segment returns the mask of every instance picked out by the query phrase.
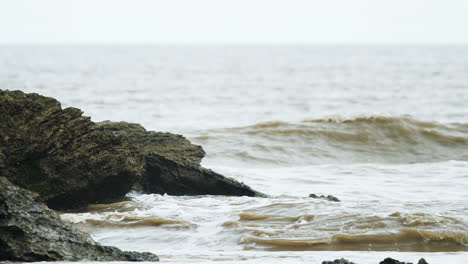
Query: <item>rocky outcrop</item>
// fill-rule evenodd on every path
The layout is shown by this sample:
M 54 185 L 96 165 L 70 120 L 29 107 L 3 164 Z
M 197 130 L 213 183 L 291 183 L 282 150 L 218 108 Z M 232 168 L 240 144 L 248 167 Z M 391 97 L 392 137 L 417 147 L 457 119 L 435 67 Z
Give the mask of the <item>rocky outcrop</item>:
M 121 198 L 134 187 L 147 192 L 181 195 L 213 194 L 228 195 L 266 196 L 243 184 L 201 167 L 200 162 L 205 154 L 201 147 L 192 144 L 182 136 L 167 133 L 149 132 L 139 125 L 122 122 L 116 123 L 105 122 L 98 125 L 83 115 L 80 110 L 72 107 L 63 109 L 57 100 L 36 94 L 29 94 L 19 91 L 0 91 L 0 260 L 27 261 L 79 260 L 83 259 L 101 261 L 156 261 L 158 257 L 150 253 L 123 252 L 116 248 L 103 246 L 93 241 L 90 236 L 77 230 L 61 220 L 59 216 L 39 201 L 44 201 L 50 208 L 61 210 L 81 208 L 90 203 L 101 203 Z
M 89 235 L 74 228 L 69 224 L 60 219 L 59 215 L 38 201 L 39 195 L 13 185 L 4 177 L 0 177 L 0 261 L 6 260 L 15 261 L 52 261 L 61 260 L 74 261 L 81 260 L 104 261 L 158 261 L 158 257 L 152 253 L 124 252 L 114 247 L 103 246 L 93 241 Z
M 135 188 L 144 192 L 175 195 L 221 195 L 244 196 L 252 196 L 265 197 L 266 195 L 252 189 L 248 186 L 233 179 L 228 178 L 211 170 L 201 167 L 200 163 L 205 154 L 201 147 L 193 144 L 183 136 L 166 133 L 146 131 L 141 125 L 124 122 L 105 122 L 97 123 L 105 130 L 110 131 L 124 142 L 137 148 L 145 161 L 142 179 L 135 186 Z
M 27 94 L 20 91 L 0 91 L 0 173 L 6 177 L 13 183 L 26 189 L 39 193 L 50 208 L 61 210 L 67 209 L 80 208 L 90 203 L 101 203 L 120 198 L 133 187 L 146 192 L 177 195 L 199 195 L 204 194 L 250 196 L 266 196 L 245 185 L 204 168 L 199 165 L 205 153 L 201 147 L 192 144 L 182 136 L 173 134 L 147 131 L 138 124 L 104 122 L 98 125 L 85 116 L 76 107 L 63 109 L 57 100 L 36 94 Z
M 89 117 L 82 116 L 82 112 L 76 108 L 70 108 L 62 109 L 60 103 L 55 99 L 35 94 L 27 94 L 20 91 L 0 91 L 0 173 L 12 182 L 17 185 L 40 194 L 50 208 L 59 209 L 65 209 L 82 207 L 89 203 L 104 202 L 121 197 L 128 192 L 141 175 L 143 160 L 132 147 L 124 144 L 110 132 L 102 129 L 91 121 Z

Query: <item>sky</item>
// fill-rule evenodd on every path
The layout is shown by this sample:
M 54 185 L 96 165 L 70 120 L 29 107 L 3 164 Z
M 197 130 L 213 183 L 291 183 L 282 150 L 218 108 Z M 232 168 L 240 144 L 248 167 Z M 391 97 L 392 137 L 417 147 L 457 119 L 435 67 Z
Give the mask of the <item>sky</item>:
M 0 0 L 0 43 L 91 43 L 194 44 L 216 43 L 254 44 L 259 43 L 288 44 L 365 43 L 468 43 L 468 0 L 262 0 L 76 0 Z

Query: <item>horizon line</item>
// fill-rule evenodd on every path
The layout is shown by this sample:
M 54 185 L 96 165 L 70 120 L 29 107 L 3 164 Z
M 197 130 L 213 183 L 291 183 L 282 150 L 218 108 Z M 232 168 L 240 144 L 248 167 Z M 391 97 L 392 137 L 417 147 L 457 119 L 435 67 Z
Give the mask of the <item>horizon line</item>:
M 0 41 L 0 46 L 463 46 L 468 45 L 468 42 L 462 42 L 442 41 L 438 42 L 432 41 L 426 41 L 410 42 L 403 41 L 387 42 L 379 41 L 367 42 L 363 41 L 349 42 L 273 42 L 220 42 L 216 41 L 210 42 L 168 42 L 146 41 L 95 41 Z

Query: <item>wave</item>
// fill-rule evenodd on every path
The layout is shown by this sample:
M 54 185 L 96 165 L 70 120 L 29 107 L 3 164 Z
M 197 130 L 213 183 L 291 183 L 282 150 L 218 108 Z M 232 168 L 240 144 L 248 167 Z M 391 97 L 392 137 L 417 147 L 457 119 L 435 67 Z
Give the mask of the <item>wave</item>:
M 412 251 L 429 252 L 444 251 L 448 252 L 457 251 L 468 251 L 468 234 L 463 232 L 441 231 L 431 231 L 413 228 L 409 228 L 394 232 L 356 235 L 344 234 L 337 234 L 330 237 L 314 239 L 282 239 L 247 236 L 242 237 L 240 243 L 246 244 L 253 243 L 262 246 L 267 246 L 269 250 L 328 250 L 361 250 L 384 251 Z
M 62 215 L 62 218 L 71 222 L 80 224 L 84 224 L 89 226 L 108 227 L 162 227 L 174 229 L 186 229 L 191 228 L 197 225 L 184 221 L 180 220 L 167 219 L 159 217 L 153 216 L 132 216 L 115 213 L 83 213 L 81 214 L 66 214 Z
M 91 204 L 87 206 L 87 211 L 90 212 L 127 212 L 135 210 L 138 207 L 136 203 L 132 201 L 121 201 L 123 202 L 119 202 L 107 204 Z
M 468 237 L 467 226 L 459 219 L 447 216 L 416 212 L 412 213 L 405 213 L 395 212 L 389 215 L 380 215 L 356 213 L 311 215 L 305 214 L 295 216 L 276 214 L 266 214 L 261 212 L 271 212 L 273 208 L 259 207 L 257 212 L 243 212 L 239 214 L 239 220 L 225 222 L 222 226 L 241 234 L 240 244 L 246 244 L 246 248 L 268 250 L 356 250 L 363 251 L 367 250 L 386 251 L 468 251 Z M 290 211 L 294 211 L 293 207 Z
M 244 212 L 239 214 L 239 220 L 242 221 L 246 221 L 265 220 L 288 221 L 295 222 L 301 220 L 310 221 L 316 216 L 312 215 L 291 216 L 271 215 L 264 215 Z
M 267 164 L 278 163 L 310 164 L 327 162 L 396 163 L 410 163 L 455 160 L 468 160 L 468 124 L 455 123 L 447 124 L 416 120 L 407 116 L 393 117 L 373 115 L 375 116 L 359 116 L 351 118 L 336 116 L 318 119 L 305 120 L 295 123 L 273 121 L 255 124 L 250 126 L 230 128 L 205 132 L 203 144 L 211 152 L 211 156 L 223 156 L 239 161 L 250 160 L 254 162 Z M 221 144 L 224 148 L 217 148 Z
M 456 129 L 465 126 L 464 124 L 453 124 L 445 125 L 434 122 L 427 122 L 415 120 L 409 117 L 363 116 L 353 118 L 349 119 L 338 117 L 310 120 L 303 120 L 301 124 L 288 123 L 275 121 L 273 122 L 261 123 L 246 127 L 244 133 L 249 134 L 303 135 L 324 136 L 336 141 L 355 141 L 367 143 L 373 140 L 378 143 L 378 140 L 391 140 L 396 141 L 403 140 L 415 143 L 428 143 L 425 141 L 432 141 L 444 145 L 455 143 L 456 144 L 468 144 L 468 136 L 463 129 Z M 462 135 L 456 136 L 457 133 Z

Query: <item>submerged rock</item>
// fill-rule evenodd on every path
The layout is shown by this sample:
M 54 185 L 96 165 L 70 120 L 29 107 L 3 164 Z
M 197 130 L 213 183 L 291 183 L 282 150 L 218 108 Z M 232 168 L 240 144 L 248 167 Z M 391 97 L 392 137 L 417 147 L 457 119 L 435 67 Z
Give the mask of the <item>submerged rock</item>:
M 233 179 L 228 178 L 211 170 L 201 167 L 200 163 L 205 155 L 204 150 L 199 146 L 193 144 L 183 136 L 167 133 L 147 131 L 141 125 L 124 122 L 106 122 L 97 123 L 104 129 L 112 132 L 124 142 L 137 148 L 145 161 L 143 176 L 139 182 L 135 185 L 135 189 L 150 193 L 177 195 L 218 195 L 251 196 L 265 197 L 266 195 L 252 189 L 248 186 Z
M 337 197 L 330 195 L 325 196 L 323 195 L 317 196 L 319 195 L 314 194 L 310 194 L 309 197 L 311 198 L 318 199 L 322 199 L 335 202 L 340 202 L 340 201 Z
M 343 258 L 339 259 L 337 259 L 333 261 L 323 261 L 322 264 L 356 264 L 354 263 L 349 261 Z
M 74 261 L 80 260 L 103 261 L 158 261 L 158 257 L 152 253 L 124 252 L 114 247 L 104 246 L 93 241 L 89 235 L 74 228 L 69 224 L 60 219 L 59 215 L 38 201 L 39 195 L 13 185 L 4 177 L 0 177 L 0 261 L 8 260 L 13 261 L 55 261 L 59 260 Z
M 102 129 L 91 121 L 89 117 L 84 117 L 79 109 L 70 107 L 63 109 L 57 100 L 36 94 L 29 94 L 19 91 L 6 91 L 0 90 L 0 173 L 13 183 L 27 189 L 38 193 L 51 209 L 65 209 L 82 207 L 89 203 L 104 202 L 121 197 L 128 192 L 141 175 L 143 160 L 133 147 L 124 144 L 110 132 Z

